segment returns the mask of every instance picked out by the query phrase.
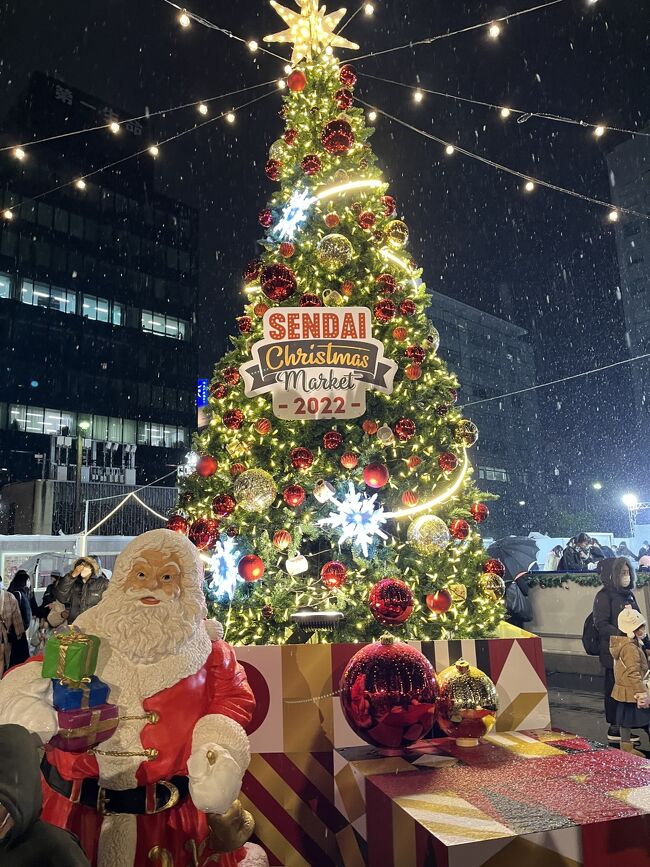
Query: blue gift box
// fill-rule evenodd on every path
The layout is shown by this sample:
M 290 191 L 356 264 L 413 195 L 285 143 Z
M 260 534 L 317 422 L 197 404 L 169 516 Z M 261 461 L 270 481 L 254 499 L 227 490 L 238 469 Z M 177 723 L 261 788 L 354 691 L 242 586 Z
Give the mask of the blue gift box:
M 60 711 L 64 711 L 93 708 L 107 703 L 109 694 L 109 687 L 96 676 L 91 676 L 88 681 L 73 685 L 67 685 L 57 680 L 53 680 L 53 706 Z

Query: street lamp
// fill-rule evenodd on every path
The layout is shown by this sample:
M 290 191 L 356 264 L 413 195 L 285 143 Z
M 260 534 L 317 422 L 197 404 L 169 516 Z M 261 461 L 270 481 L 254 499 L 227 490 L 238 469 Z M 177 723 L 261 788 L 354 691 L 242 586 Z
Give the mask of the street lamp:
M 80 533 L 81 527 L 81 474 L 82 462 L 84 433 L 90 429 L 90 421 L 78 421 L 77 426 L 77 441 L 76 464 L 75 490 L 74 507 L 74 521 L 73 525 L 76 531 Z
M 635 532 L 635 511 L 638 505 L 639 501 L 636 495 L 632 493 L 627 493 L 622 496 L 621 500 L 628 510 L 630 537 L 633 537 Z

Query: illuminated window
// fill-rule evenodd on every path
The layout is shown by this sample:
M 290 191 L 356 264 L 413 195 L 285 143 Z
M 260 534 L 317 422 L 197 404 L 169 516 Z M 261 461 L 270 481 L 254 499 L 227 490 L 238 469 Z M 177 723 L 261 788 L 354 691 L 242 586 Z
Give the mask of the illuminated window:
M 123 305 L 100 297 L 84 294 L 82 304 L 82 316 L 90 320 L 111 323 L 114 325 L 122 325 L 124 318 L 124 310 Z
M 0 273 L 0 298 L 11 298 L 11 276 L 5 273 Z
M 509 480 L 508 474 L 505 469 L 501 469 L 489 467 L 478 467 L 479 479 L 507 483 Z
M 76 294 L 68 290 L 50 285 L 29 280 L 22 280 L 20 299 L 23 303 L 34 306 L 46 307 L 63 313 L 74 314 L 76 310 Z
M 143 310 L 141 317 L 141 327 L 143 331 L 170 338 L 181 340 L 185 340 L 189 338 L 189 322 L 184 320 L 147 310 Z

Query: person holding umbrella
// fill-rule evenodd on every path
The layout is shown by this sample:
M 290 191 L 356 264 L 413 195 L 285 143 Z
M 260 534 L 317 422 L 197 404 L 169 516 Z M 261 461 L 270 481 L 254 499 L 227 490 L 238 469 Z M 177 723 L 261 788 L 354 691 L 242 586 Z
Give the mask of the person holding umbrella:
M 521 629 L 526 622 L 533 620 L 533 613 L 529 595 L 529 586 L 526 576 L 536 565 L 538 546 L 533 538 L 510 536 L 496 542 L 488 547 L 488 553 L 502 562 L 505 568 L 505 581 L 506 585 L 505 602 L 507 610 L 507 621 Z

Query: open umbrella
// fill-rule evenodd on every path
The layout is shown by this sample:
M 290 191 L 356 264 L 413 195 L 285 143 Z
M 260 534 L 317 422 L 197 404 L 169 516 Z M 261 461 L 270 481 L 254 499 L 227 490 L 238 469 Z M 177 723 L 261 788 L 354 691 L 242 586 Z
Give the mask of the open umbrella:
M 506 580 L 511 581 L 522 572 L 527 572 L 536 562 L 538 547 L 535 540 L 527 537 L 509 536 L 495 542 L 487 548 L 488 553 L 502 562 L 506 569 Z

